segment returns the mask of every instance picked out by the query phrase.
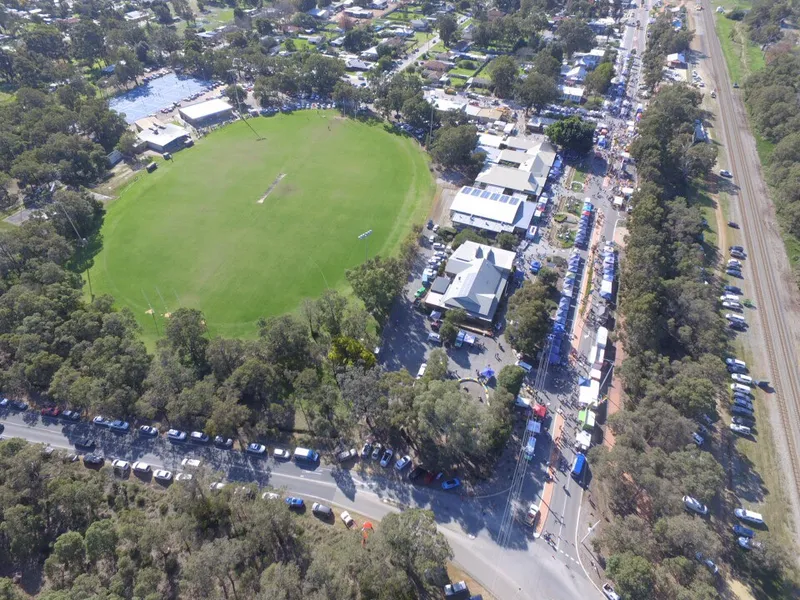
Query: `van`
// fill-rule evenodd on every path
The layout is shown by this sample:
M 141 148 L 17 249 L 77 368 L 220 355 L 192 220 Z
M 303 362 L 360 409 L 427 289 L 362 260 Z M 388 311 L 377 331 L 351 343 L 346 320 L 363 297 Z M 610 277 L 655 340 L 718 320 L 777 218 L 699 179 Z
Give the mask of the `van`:
M 573 463 L 571 471 L 572 476 L 576 479 L 580 479 L 584 473 L 586 462 L 586 456 L 582 453 L 578 453 Z
M 744 317 L 740 315 L 733 313 L 727 313 L 726 312 L 725 317 L 727 320 L 735 322 L 744 324 L 746 321 Z
M 300 447 L 297 447 L 294 451 L 293 455 L 296 462 L 318 462 L 319 456 L 316 451 Z
M 529 364 L 523 361 L 519 360 L 515 361 L 515 366 L 517 366 L 523 369 L 526 373 L 530 373 L 533 367 Z
M 749 386 L 737 383 L 733 383 L 730 387 L 735 394 L 736 392 L 750 396 L 752 396 L 751 388 Z
M 721 296 L 720 297 L 720 301 L 736 302 L 740 302 L 740 297 L 736 295 L 732 294 L 725 294 Z
M 748 510 L 744 508 L 737 508 L 734 512 L 737 517 L 742 520 L 751 523 L 759 525 L 763 525 L 764 521 L 762 515 L 758 513 Z

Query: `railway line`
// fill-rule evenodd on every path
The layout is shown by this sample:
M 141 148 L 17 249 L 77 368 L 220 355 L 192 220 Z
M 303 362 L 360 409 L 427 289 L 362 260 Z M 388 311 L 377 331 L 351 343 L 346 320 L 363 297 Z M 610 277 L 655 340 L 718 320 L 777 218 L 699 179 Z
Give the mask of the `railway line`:
M 794 282 L 780 280 L 779 274 L 786 271 L 786 257 L 775 251 L 776 245 L 783 251 L 780 236 L 770 219 L 774 211 L 762 176 L 754 139 L 747 126 L 747 117 L 742 99 L 734 94 L 718 38 L 715 32 L 713 7 L 708 0 L 704 0 L 702 18 L 706 32 L 704 47 L 712 65 L 718 93 L 721 141 L 727 149 L 734 180 L 740 187 L 736 202 L 731 204 L 733 210 L 742 217 L 742 233 L 749 253 L 750 273 L 750 286 L 757 300 L 758 311 L 754 315 L 754 319 L 760 321 L 771 383 L 776 393 L 769 396 L 776 409 L 779 426 L 775 431 L 777 450 L 784 457 L 780 464 L 788 464 L 790 468 L 782 470 L 784 486 L 789 497 L 795 532 L 800 524 L 800 457 L 797 444 L 800 437 L 800 377 L 797 360 L 795 322 L 792 318 L 797 291 Z

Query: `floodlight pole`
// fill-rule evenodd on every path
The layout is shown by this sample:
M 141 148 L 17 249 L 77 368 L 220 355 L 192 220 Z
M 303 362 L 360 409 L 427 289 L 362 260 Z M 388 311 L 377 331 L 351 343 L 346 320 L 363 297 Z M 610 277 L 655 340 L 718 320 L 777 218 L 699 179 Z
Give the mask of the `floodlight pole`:
M 365 262 L 367 261 L 368 257 L 368 240 L 369 236 L 374 232 L 371 229 L 359 235 L 358 238 L 360 240 L 364 240 L 365 242 Z

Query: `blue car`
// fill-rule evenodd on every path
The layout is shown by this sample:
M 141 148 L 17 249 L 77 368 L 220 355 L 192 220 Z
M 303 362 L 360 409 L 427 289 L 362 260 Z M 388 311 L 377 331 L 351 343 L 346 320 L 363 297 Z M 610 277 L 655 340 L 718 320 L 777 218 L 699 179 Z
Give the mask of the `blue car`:
M 733 531 L 736 535 L 740 537 L 753 538 L 755 534 L 753 530 L 738 524 L 733 526 Z
M 460 487 L 461 483 L 458 478 L 453 478 L 453 479 L 442 482 L 442 490 L 449 490 L 454 489 Z
M 286 497 L 285 501 L 289 508 L 299 509 L 304 507 L 304 501 L 302 498 L 290 497 Z
M 108 424 L 109 429 L 120 432 L 127 432 L 130 427 L 129 423 L 121 420 L 115 420 Z
M 103 417 L 103 416 L 97 415 L 99 416 L 94 417 L 92 421 L 94 425 L 103 427 L 107 427 L 110 425 L 110 421 Z
M 266 452 L 266 448 L 264 445 L 256 443 L 251 443 L 247 446 L 246 451 L 247 453 L 257 455 L 264 455 Z

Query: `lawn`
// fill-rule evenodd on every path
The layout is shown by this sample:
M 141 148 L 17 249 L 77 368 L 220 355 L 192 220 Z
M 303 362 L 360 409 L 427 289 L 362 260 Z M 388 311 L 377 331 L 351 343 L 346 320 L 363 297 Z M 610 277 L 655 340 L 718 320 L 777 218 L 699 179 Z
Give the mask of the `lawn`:
M 113 294 L 118 304 L 131 308 L 149 341 L 158 335 L 148 308 L 154 309 L 161 333 L 165 314 L 181 306 L 202 309 L 212 334 L 236 337 L 254 336 L 258 318 L 294 311 L 303 298 L 316 297 L 325 289 L 346 287 L 344 271 L 364 261 L 365 243 L 357 235 L 372 229 L 368 242 L 369 255 L 394 253 L 413 223 L 422 223 L 431 205 L 435 188 L 426 157 L 413 140 L 388 133 L 379 125 L 374 126 L 340 118 L 334 111 L 302 113 L 256 118 L 249 121 L 264 139 L 258 140 L 243 121 L 215 131 L 197 143 L 128 187 L 109 207 L 102 233 L 104 246 L 90 272 L 95 293 Z
M 760 48 L 747 39 L 743 23 L 731 20 L 720 14 L 715 15 L 716 28 L 731 79 L 735 82 L 742 83 L 749 74 L 760 69 L 764 66 L 764 58 Z M 736 7 L 749 8 L 748 5 L 737 4 Z M 733 33 L 734 39 L 730 38 Z

